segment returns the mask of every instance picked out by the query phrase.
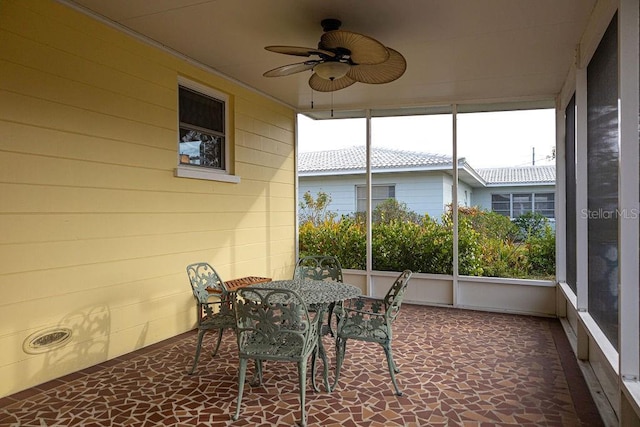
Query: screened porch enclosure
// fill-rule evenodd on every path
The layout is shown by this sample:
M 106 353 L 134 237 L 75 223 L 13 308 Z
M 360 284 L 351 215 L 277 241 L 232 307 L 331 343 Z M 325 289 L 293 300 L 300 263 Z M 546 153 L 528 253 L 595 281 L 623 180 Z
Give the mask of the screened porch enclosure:
M 555 275 L 555 114 L 553 109 L 526 109 L 524 104 L 512 104 L 513 110 L 486 112 L 496 106 L 473 106 L 481 112 L 472 113 L 470 106 L 426 107 L 420 114 L 382 117 L 376 110 L 360 113 L 368 118 L 310 120 L 303 116 L 298 117 L 298 186 L 300 233 L 300 251 L 305 254 L 324 249 L 341 256 L 343 265 L 348 268 L 364 270 L 367 265 L 377 271 L 401 271 L 407 268 L 419 273 L 454 275 L 454 266 L 458 276 L 517 278 L 554 282 Z M 367 142 L 366 129 L 370 122 L 371 136 Z M 452 152 L 457 152 L 457 161 L 452 161 Z M 371 227 L 371 242 L 366 240 Z M 329 141 L 324 140 L 326 135 L 332 135 Z M 370 248 L 371 260 L 366 259 Z M 331 234 L 340 229 L 340 235 Z
M 118 389 L 119 378 L 102 389 L 91 377 L 97 372 L 134 372 L 125 379 L 136 382 L 154 360 L 144 357 L 124 366 L 141 351 L 170 350 L 169 368 L 145 379 L 154 381 L 172 375 L 172 384 L 180 388 L 182 365 L 194 352 L 190 335 L 197 321 L 184 267 L 195 262 L 210 261 L 227 281 L 248 276 L 289 280 L 300 255 L 331 252 L 344 263 L 344 279 L 372 297 L 382 297 L 400 270 L 410 267 L 415 273 L 405 298 L 410 325 L 445 313 L 488 328 L 469 336 L 501 339 L 497 324 L 529 320 L 535 331 L 502 350 L 506 359 L 515 354 L 514 373 L 523 373 L 541 352 L 558 367 L 554 333 L 562 334 L 606 425 L 640 425 L 640 6 L 637 0 L 431 0 L 407 3 L 378 0 L 359 2 L 300 0 L 149 1 L 145 0 L 0 0 L 0 306 L 0 399 L 33 421 L 33 414 L 61 415 L 57 411 L 30 412 L 29 404 L 57 399 L 80 385 L 102 397 Z M 321 20 L 339 17 L 345 30 L 370 36 L 405 56 L 408 65 L 401 78 L 382 84 L 357 83 L 336 91 L 320 92 L 310 83 L 315 63 L 299 65 L 305 72 L 271 78 L 265 72 L 305 60 L 264 48 L 283 45 L 315 48 L 322 36 Z M 482 374 L 483 339 L 479 339 L 455 360 L 404 359 L 421 381 L 407 384 L 416 396 L 424 390 L 448 411 L 399 420 L 398 413 L 417 410 L 394 399 L 387 419 L 399 423 L 454 419 L 470 405 L 465 421 L 496 422 L 497 412 L 477 414 L 478 395 L 456 402 L 429 385 L 467 371 Z M 232 341 L 226 341 L 226 378 L 209 372 L 189 384 L 193 393 L 222 384 L 228 400 L 204 414 L 210 421 L 227 412 L 233 372 Z M 536 402 L 556 412 L 528 416 L 554 424 L 582 419 L 566 402 L 574 399 L 562 387 L 550 405 L 547 391 Z M 353 121 L 357 132 L 342 146 L 333 146 L 347 131 L 311 131 L 322 138 L 306 148 L 305 121 L 326 126 Z M 346 386 L 361 387 L 355 379 L 344 387 L 358 411 L 356 421 L 387 404 L 381 387 L 373 410 Z M 449 349 L 456 324 L 421 343 L 435 351 Z M 343 397 L 316 395 L 316 410 L 340 416 L 327 401 Z M 497 383 L 482 384 L 498 402 L 504 398 Z M 144 397 L 134 385 L 121 400 Z M 462 391 L 446 383 L 449 393 L 473 393 L 475 383 Z M 269 393 L 257 397 L 254 405 L 269 405 Z M 421 333 L 406 327 L 408 345 Z M 108 409 L 100 415 L 102 424 L 112 422 Z M 520 114 L 544 116 L 521 122 Z M 503 413 L 505 422 L 524 422 Z

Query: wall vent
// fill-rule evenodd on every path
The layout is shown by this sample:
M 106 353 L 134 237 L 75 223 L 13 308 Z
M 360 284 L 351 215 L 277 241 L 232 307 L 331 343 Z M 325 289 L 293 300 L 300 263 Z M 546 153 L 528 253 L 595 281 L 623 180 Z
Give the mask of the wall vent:
M 68 328 L 63 328 L 57 327 L 36 332 L 27 337 L 23 344 L 23 352 L 30 354 L 37 354 L 47 352 L 65 345 L 72 338 L 72 330 Z

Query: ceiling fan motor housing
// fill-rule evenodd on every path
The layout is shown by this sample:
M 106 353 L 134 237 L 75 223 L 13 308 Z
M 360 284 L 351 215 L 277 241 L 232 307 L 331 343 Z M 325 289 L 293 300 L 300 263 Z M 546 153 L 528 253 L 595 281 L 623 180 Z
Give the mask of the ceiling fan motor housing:
M 324 19 L 320 22 L 324 32 L 336 30 L 338 30 L 342 24 L 340 20 L 333 18 L 326 18 L 328 19 Z

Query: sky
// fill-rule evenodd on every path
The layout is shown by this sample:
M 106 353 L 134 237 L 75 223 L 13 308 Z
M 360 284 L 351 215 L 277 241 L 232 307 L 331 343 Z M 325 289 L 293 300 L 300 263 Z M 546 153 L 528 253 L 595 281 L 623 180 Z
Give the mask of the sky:
M 553 164 L 551 157 L 555 141 L 555 111 L 551 109 L 477 113 L 461 113 L 457 114 L 458 128 L 458 157 L 465 157 L 468 163 L 474 168 L 533 165 L 535 155 L 535 165 Z M 378 147 L 452 155 L 452 115 L 442 115 L 372 118 L 372 145 Z M 299 150 L 303 152 L 337 149 L 357 145 L 364 145 L 366 138 L 365 119 L 313 120 L 300 115 L 299 124 Z

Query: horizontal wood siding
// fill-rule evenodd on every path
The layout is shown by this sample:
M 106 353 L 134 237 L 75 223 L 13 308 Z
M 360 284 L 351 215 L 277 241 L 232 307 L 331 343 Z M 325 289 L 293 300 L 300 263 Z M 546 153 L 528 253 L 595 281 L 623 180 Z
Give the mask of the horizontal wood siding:
M 191 63 L 56 2 L 4 0 L 0 3 L 0 345 L 0 397 L 181 333 L 194 327 L 194 305 L 185 271 L 187 263 L 209 261 L 225 279 L 251 275 L 279 278 L 290 276 L 294 260 L 295 226 L 294 143 L 295 112 L 287 108 Z M 232 172 L 242 178 L 239 184 L 173 177 L 177 161 L 177 87 L 179 75 L 229 95 Z M 61 325 L 73 329 L 73 340 L 61 349 L 38 355 L 24 353 L 22 343 L 33 332 Z

